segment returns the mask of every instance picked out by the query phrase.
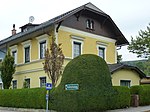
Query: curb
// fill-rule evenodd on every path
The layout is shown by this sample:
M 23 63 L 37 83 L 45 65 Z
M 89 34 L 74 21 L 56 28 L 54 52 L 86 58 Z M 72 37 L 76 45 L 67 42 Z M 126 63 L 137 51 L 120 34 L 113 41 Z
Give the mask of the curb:
M 43 109 L 29 109 L 23 108 L 19 108 L 5 107 L 0 107 L 0 110 L 6 110 L 10 111 L 23 112 L 45 112 L 47 110 Z M 51 110 L 47 111 L 50 112 L 55 112 L 57 111 Z

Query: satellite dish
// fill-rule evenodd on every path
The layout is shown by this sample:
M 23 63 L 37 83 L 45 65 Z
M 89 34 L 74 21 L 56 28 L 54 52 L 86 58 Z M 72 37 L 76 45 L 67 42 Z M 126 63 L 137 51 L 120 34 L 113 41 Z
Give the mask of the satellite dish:
M 29 23 L 33 23 L 34 19 L 33 15 L 32 17 L 31 15 L 29 18 Z

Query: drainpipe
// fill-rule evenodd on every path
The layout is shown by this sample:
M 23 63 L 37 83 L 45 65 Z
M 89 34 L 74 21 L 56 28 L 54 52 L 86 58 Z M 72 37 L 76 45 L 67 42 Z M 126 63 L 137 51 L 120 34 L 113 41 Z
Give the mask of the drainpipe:
M 56 43 L 58 44 L 58 31 L 62 22 L 61 20 L 58 24 L 54 24 L 54 35 L 56 39 Z

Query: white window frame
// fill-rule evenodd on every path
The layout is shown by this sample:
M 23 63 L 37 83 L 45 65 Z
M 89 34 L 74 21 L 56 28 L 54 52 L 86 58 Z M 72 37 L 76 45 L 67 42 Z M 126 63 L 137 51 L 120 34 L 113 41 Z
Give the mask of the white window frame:
M 27 79 L 28 80 L 30 81 L 28 89 L 29 88 L 31 88 L 31 79 L 29 78 L 26 78 L 24 79 L 25 83 Z
M 81 45 L 81 56 L 83 53 L 83 42 L 84 38 L 76 36 L 71 36 L 72 38 L 72 59 L 75 58 L 74 55 L 74 45 L 75 41 L 76 43 L 80 43 Z
M 38 40 L 38 57 L 40 60 L 40 43 L 44 42 L 45 40 L 46 42 L 46 48 L 47 50 L 48 40 L 48 35 L 46 34 L 43 35 L 35 38 Z
M 107 57 L 106 53 L 107 49 L 107 43 L 99 42 L 97 42 L 97 53 L 99 57 L 99 48 L 103 48 L 104 50 L 104 59 L 106 62 L 106 57 Z
M 18 81 L 17 80 L 13 80 L 12 83 L 12 89 L 17 89 L 18 87 Z M 16 88 L 14 88 L 14 81 L 16 81 Z
M 43 87 L 41 85 L 41 79 L 44 78 L 46 79 L 46 83 L 45 84 L 47 83 L 47 77 L 45 76 L 41 76 L 43 77 L 39 77 L 39 87 Z M 46 85 L 45 86 L 46 88 Z
M 121 79 L 120 82 L 120 86 L 122 86 L 121 84 L 121 80 L 122 81 L 126 82 L 124 81 L 129 82 L 130 82 L 130 85 L 127 87 L 131 87 L 132 85 L 131 86 L 132 80 L 128 79 Z
M 17 45 L 12 46 L 10 47 L 11 51 L 11 56 L 13 51 L 14 53 L 16 50 L 16 56 L 14 62 L 15 60 L 15 64 L 17 64 L 18 55 L 17 57 L 18 53 Z
M 27 40 L 27 41 L 21 43 L 23 46 L 23 63 L 26 63 L 25 60 L 25 48 L 29 47 L 30 49 L 29 48 L 30 53 L 29 51 L 30 57 L 30 61 L 28 62 L 27 63 L 30 63 L 31 61 L 31 40 Z

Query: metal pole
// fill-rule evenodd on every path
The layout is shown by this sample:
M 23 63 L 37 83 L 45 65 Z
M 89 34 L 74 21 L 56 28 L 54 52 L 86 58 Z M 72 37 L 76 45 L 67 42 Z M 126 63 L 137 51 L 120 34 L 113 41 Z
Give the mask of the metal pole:
M 48 103 L 49 95 L 49 91 L 47 89 L 46 100 L 47 100 L 46 103 L 46 112 L 48 112 Z

